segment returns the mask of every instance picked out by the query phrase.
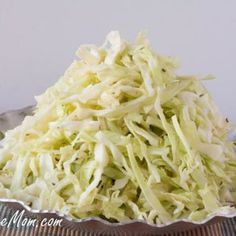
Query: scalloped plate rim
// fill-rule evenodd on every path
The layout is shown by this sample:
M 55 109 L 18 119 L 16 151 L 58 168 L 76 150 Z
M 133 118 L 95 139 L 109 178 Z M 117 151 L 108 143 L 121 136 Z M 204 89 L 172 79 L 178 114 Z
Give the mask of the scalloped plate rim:
M 113 227 L 119 226 L 123 226 L 132 224 L 137 223 L 142 223 L 152 227 L 158 228 L 162 228 L 170 226 L 177 223 L 187 223 L 197 225 L 202 225 L 207 223 L 217 217 L 232 218 L 236 217 L 236 208 L 231 210 L 233 211 L 229 214 L 230 213 L 214 213 L 205 218 L 204 220 L 200 221 L 195 221 L 185 218 L 187 219 L 179 219 L 175 220 L 162 224 L 153 224 L 148 222 L 144 220 L 132 220 L 125 222 L 112 223 L 107 220 L 97 217 L 92 217 L 77 219 L 73 218 L 68 215 L 57 210 L 39 210 L 31 208 L 22 201 L 15 199 L 0 198 L 0 202 L 5 203 L 15 203 L 19 204 L 24 208 L 31 213 L 36 214 L 55 214 L 59 217 L 61 217 L 67 220 L 72 223 L 80 223 L 92 221 L 96 221 L 101 223 L 107 226 Z M 5 112 L 0 114 L 0 116 L 13 114 L 24 111 L 27 109 L 32 110 L 32 106 L 28 106 L 21 109 L 18 109 Z M 232 137 L 236 138 L 236 128 L 234 129 L 233 129 L 231 133 Z

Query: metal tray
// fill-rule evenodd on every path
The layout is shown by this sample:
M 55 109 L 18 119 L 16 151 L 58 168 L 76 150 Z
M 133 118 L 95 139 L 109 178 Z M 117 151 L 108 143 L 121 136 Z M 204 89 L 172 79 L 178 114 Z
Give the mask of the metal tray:
M 159 226 L 148 224 L 142 221 L 135 220 L 125 223 L 111 223 L 105 220 L 98 218 L 74 219 L 55 211 L 41 211 L 32 209 L 21 201 L 5 199 L 0 199 L 0 235 L 44 235 L 48 235 L 52 236 L 57 235 L 90 235 L 88 236 L 97 235 L 125 235 L 129 236 L 148 235 L 164 235 L 172 236 L 189 235 L 194 236 L 199 235 L 230 236 L 236 236 L 236 212 L 229 214 L 224 214 L 212 216 L 201 222 L 194 222 L 187 220 L 179 220 L 163 225 Z M 0 128 L 3 137 L 5 131 L 12 128 L 21 123 L 26 115 L 31 115 L 33 110 L 32 106 L 21 109 L 1 114 L 0 117 Z M 25 211 L 23 217 L 37 220 L 37 226 L 35 225 L 29 227 L 13 225 L 8 227 L 1 226 L 1 219 L 5 218 L 9 220 L 19 209 L 19 212 Z M 60 226 L 43 226 L 39 223 L 45 219 L 49 220 L 54 219 L 62 220 Z M 236 138 L 236 129 L 231 134 L 231 138 Z

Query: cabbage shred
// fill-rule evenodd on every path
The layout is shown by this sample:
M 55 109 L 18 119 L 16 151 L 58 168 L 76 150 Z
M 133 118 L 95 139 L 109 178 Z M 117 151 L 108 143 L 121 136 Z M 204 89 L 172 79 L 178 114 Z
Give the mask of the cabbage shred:
M 121 222 L 137 219 L 156 224 L 160 224 L 183 218 L 197 221 L 217 212 L 236 211 L 232 204 L 236 204 L 236 158 L 233 145 L 227 138 L 231 126 L 225 118 L 217 109 L 212 99 L 198 77 L 176 75 L 177 64 L 173 58 L 158 55 L 151 48 L 146 38 L 141 33 L 133 45 L 120 38 L 118 32 L 110 32 L 103 46 L 99 47 L 92 45 L 81 46 L 77 53 L 79 60 L 74 61 L 59 81 L 40 96 L 36 97 L 37 105 L 33 116 L 27 116 L 21 125 L 7 132 L 1 143 L 0 154 L 0 198 L 18 199 L 35 209 L 57 210 L 76 218 L 100 217 Z

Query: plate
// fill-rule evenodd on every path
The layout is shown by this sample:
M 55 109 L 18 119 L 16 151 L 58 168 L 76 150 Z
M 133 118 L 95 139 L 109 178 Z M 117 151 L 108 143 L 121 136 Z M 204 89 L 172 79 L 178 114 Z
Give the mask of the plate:
M 195 235 L 236 236 L 236 211 L 230 214 L 226 213 L 222 213 L 221 215 L 213 215 L 200 222 L 193 222 L 189 220 L 179 220 L 160 226 L 152 225 L 142 221 L 135 220 L 125 223 L 111 223 L 105 220 L 99 218 L 73 219 L 56 211 L 41 211 L 32 209 L 21 201 L 5 199 L 0 199 L 0 220 L 5 217 L 10 218 L 17 210 L 24 211 L 24 216 L 39 221 L 54 219 L 62 220 L 62 224 L 60 226 L 32 227 L 33 228 L 25 227 L 11 228 L 10 231 L 13 231 L 15 236 L 16 230 L 25 235 L 32 235 L 32 232 L 39 232 L 39 235 L 119 235 L 130 235 L 134 236 L 139 235 L 145 236 L 146 235 L 166 235 L 171 236 L 190 235 L 195 236 Z M 33 114 L 33 105 L 25 108 L 18 110 L 7 112 L 0 115 L 0 128 L 3 137 L 5 131 L 13 128 L 21 123 L 25 116 Z M 236 128 L 230 134 L 230 139 L 236 139 Z M 2 227 L 0 229 L 1 236 L 5 232 L 6 228 Z

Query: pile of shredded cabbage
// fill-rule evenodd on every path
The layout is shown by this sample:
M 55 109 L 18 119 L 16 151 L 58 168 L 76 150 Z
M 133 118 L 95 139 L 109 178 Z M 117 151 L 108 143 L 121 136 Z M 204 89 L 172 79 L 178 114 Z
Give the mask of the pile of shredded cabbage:
M 76 218 L 99 217 L 114 221 L 122 222 L 133 219 L 145 220 L 150 223 L 160 224 L 183 218 L 199 221 L 216 212 L 234 211 L 236 202 L 236 157 L 233 143 L 227 140 L 228 131 L 231 127 L 227 119 L 218 112 L 213 101 L 199 79 L 193 76 L 180 76 L 175 73 L 177 66 L 173 58 L 160 56 L 152 50 L 146 38 L 141 33 L 133 45 L 121 39 L 118 32 L 110 32 L 102 48 L 91 45 L 81 46 L 77 53 L 80 59 L 73 62 L 59 81 L 42 95 L 37 97 L 37 107 L 33 116 L 26 117 L 22 124 L 16 128 L 7 132 L 1 143 L 0 154 L 0 197 L 18 199 L 35 209 L 57 210 Z

